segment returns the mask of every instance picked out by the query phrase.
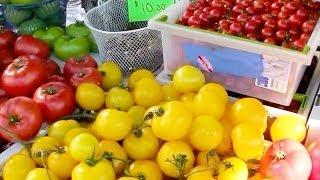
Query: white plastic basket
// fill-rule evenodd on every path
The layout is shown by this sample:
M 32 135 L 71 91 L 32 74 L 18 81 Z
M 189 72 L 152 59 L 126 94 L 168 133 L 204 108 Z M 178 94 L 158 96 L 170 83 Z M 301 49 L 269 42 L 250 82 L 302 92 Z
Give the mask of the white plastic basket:
M 161 36 L 160 32 L 146 28 L 148 22 L 143 22 L 131 23 L 129 22 L 127 9 L 126 0 L 110 0 L 88 11 L 85 21 L 86 24 L 90 29 L 98 45 L 100 56 L 108 60 L 114 61 L 119 64 L 124 74 L 128 75 L 128 74 L 137 69 L 144 68 L 153 71 L 157 70 L 162 65 L 162 49 Z

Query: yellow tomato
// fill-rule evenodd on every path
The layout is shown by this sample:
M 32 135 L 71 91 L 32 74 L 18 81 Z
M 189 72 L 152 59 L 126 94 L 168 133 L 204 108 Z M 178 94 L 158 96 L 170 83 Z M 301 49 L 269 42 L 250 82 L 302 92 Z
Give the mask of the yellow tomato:
M 90 130 L 85 128 L 79 127 L 71 129 L 65 134 L 63 141 L 65 146 L 68 146 L 73 138 L 80 134 L 85 133 L 89 133 L 90 135 L 91 131 Z
M 160 168 L 163 173 L 170 177 L 176 178 L 189 172 L 192 169 L 195 157 L 194 156 L 193 152 L 189 146 L 185 143 L 182 141 L 169 141 L 171 142 L 166 142 L 161 148 L 158 153 L 157 157 L 157 161 Z M 177 164 L 179 167 L 176 167 L 173 163 Z M 183 169 L 179 168 L 180 167 L 184 167 Z M 183 171 L 183 174 L 179 173 Z
M 91 83 L 82 83 L 77 87 L 76 94 L 76 100 L 79 105 L 84 109 L 89 110 L 97 110 L 100 108 L 101 108 L 105 101 L 105 95 L 103 90 L 98 85 Z
M 223 136 L 223 128 L 219 121 L 213 117 L 204 115 L 200 116 L 199 116 L 193 120 L 189 134 L 191 144 L 197 149 L 201 151 L 204 151 L 214 149 L 221 143 Z
M 127 161 L 127 155 L 123 147 L 122 147 L 115 141 L 104 140 L 100 142 L 97 151 L 97 156 L 100 157 L 107 153 L 112 156 L 113 159 L 111 160 L 114 168 L 115 173 L 118 175 L 122 173 L 125 168 L 126 164 L 124 161 Z
M 128 83 L 130 89 L 134 89 L 136 85 L 140 80 L 144 78 L 155 79 L 155 77 L 151 71 L 145 69 L 142 69 L 138 70 L 134 72 L 129 76 Z
M 19 152 L 18 154 L 27 155 L 25 156 L 31 157 L 31 154 L 30 149 L 29 151 L 26 147 L 22 147 L 22 148 Z
M 48 132 L 48 136 L 54 138 L 62 145 L 64 141 L 64 137 L 66 133 L 70 130 L 74 128 L 76 128 L 80 127 L 80 125 L 77 121 L 73 120 L 61 120 L 56 122 L 50 126 Z
M 198 166 L 202 166 L 211 168 L 211 171 L 213 175 L 217 175 L 218 173 L 218 167 L 220 160 L 219 156 L 218 155 L 214 150 L 209 150 L 211 151 L 202 151 L 197 154 L 196 159 L 196 165 Z
M 162 85 L 162 89 L 164 97 L 164 100 L 167 101 L 179 100 L 180 98 L 180 93 L 176 91 L 176 90 L 172 83 L 168 84 Z
M 105 103 L 107 108 L 117 109 L 123 111 L 128 111 L 130 107 L 134 105 L 134 102 L 132 94 L 128 91 L 124 89 L 118 87 L 114 87 L 107 92 L 106 99 Z
M 117 180 L 140 180 L 136 177 L 121 177 Z
M 233 127 L 233 126 L 230 121 L 226 119 L 222 119 L 221 124 L 223 128 L 223 137 L 221 143 L 215 148 L 216 152 L 220 155 L 227 155 L 232 154 L 233 150 L 232 143 L 231 134 Z
M 283 115 L 276 118 L 276 119 L 271 126 L 270 133 L 271 133 L 272 141 L 277 141 L 283 139 L 292 139 L 301 142 L 304 140 L 307 132 L 307 129 L 305 125 L 306 122 L 302 119 L 296 115 L 292 115 L 287 114 L 289 115 Z
M 105 109 L 101 111 L 100 111 L 93 125 L 94 126 L 93 130 L 98 136 L 103 138 L 104 139 L 118 141 L 124 139 L 130 132 L 131 131 L 133 122 L 127 112 L 124 112 L 113 109 Z
M 41 137 L 37 139 L 34 142 L 31 147 L 31 151 L 32 157 L 35 163 L 40 166 L 43 166 L 44 162 L 46 164 L 48 156 L 50 151 L 57 150 L 60 145 L 57 140 L 51 137 Z
M 180 100 L 182 102 L 183 102 L 189 111 L 192 112 L 193 116 L 197 116 L 195 114 L 194 102 L 194 98 L 196 95 L 196 93 L 190 92 L 191 93 L 186 93 L 181 95 Z
M 196 95 L 194 99 L 194 103 L 195 111 L 197 115 L 207 115 L 212 116 L 219 120 L 221 119 L 225 112 L 226 106 L 226 102 L 217 94 L 211 91 L 202 91 Z
M 48 169 L 42 168 L 37 168 L 35 169 L 28 173 L 28 174 L 25 180 L 59 180 L 59 179 L 53 172 Z
M 202 72 L 198 69 L 194 67 L 189 65 L 185 65 L 178 69 L 177 70 L 174 74 L 173 77 L 173 84 L 177 91 L 181 93 L 196 92 L 203 86 L 205 82 L 205 78 Z
M 96 180 L 115 180 L 115 173 L 113 169 L 112 164 L 108 161 L 103 159 L 93 164 L 87 164 L 86 162 L 82 162 L 75 167 L 72 172 L 72 180 L 91 180 L 89 179 Z
M 132 131 L 124 140 L 123 142 L 123 146 L 127 153 L 129 157 L 135 160 L 142 160 L 151 159 L 155 157 L 158 151 L 159 145 L 159 141 L 157 137 L 155 135 L 150 127 L 146 127 L 141 129 Z
M 144 117 L 144 112 L 145 114 L 146 110 L 144 107 L 140 106 L 132 106 L 128 111 L 129 116 L 131 117 L 134 123 L 133 124 L 139 123 L 143 121 Z
M 60 153 L 61 152 L 54 152 L 52 153 L 48 156 L 47 165 L 49 169 L 50 170 L 60 178 L 64 179 L 65 178 L 70 178 L 73 169 L 78 163 L 77 161 L 73 159 L 71 155 L 69 153 L 67 147 L 64 147 L 64 152 Z
M 134 100 L 137 105 L 142 106 L 146 108 L 159 104 L 163 99 L 163 94 L 161 86 L 155 79 L 143 78 L 136 84 L 134 89 L 133 90 L 133 94 Z
M 219 165 L 219 173 L 218 180 L 247 180 L 248 178 L 248 170 L 247 166 L 245 162 L 239 158 L 233 157 L 229 157 L 231 158 L 224 159 Z
M 213 175 L 212 177 L 211 170 L 207 168 L 209 167 L 203 166 L 198 166 L 194 167 L 190 172 L 188 176 L 187 174 L 187 180 L 214 180 Z
M 136 177 L 140 176 L 139 177 L 143 176 L 145 180 L 162 180 L 162 174 L 157 164 L 152 161 L 148 160 L 145 160 L 141 161 L 135 161 L 130 165 L 129 170 L 129 174 L 132 176 Z
M 231 119 L 233 120 L 233 124 L 236 125 L 243 123 L 249 123 L 258 128 L 260 132 L 264 132 L 266 130 L 267 126 L 267 117 L 268 115 L 266 110 L 263 105 L 259 100 L 252 98 L 245 98 L 237 100 L 232 106 L 231 109 Z
M 225 101 L 223 102 L 228 102 L 228 95 L 226 90 L 222 85 L 215 83 L 207 83 L 209 84 L 205 84 L 199 91 L 200 93 L 204 91 L 210 91 L 215 93 L 219 96 Z
M 95 155 L 96 152 L 98 148 L 98 141 L 93 135 L 85 133 L 78 135 L 71 140 L 69 147 L 69 151 L 73 159 L 77 160 L 78 161 L 83 161 Z
M 155 112 L 154 118 L 151 121 L 151 125 L 152 129 L 157 137 L 163 140 L 168 141 L 177 140 L 183 138 L 188 132 L 190 128 L 192 121 L 192 115 L 181 101 L 171 101 L 160 107 L 159 111 L 162 113 L 158 113 L 158 116 Z
M 122 73 L 120 67 L 115 63 L 111 61 L 106 61 L 98 67 L 98 69 L 101 73 L 103 75 L 103 79 L 102 83 L 103 87 L 104 90 L 108 90 L 114 87 L 120 86 L 120 85 L 122 78 Z
M 2 170 L 3 179 L 6 180 L 25 180 L 26 177 L 29 172 L 36 168 L 36 166 L 32 159 L 28 156 L 20 154 L 15 154 L 17 155 L 13 155 L 5 164 Z
M 192 144 L 190 141 L 190 135 L 189 137 L 190 128 L 188 132 L 181 140 L 180 138 L 180 140 L 186 143 L 192 150 L 196 150 L 196 149 Z
M 252 125 L 250 124 L 239 124 L 233 128 L 232 133 L 231 135 L 232 139 L 233 148 L 237 156 L 244 160 L 259 159 L 263 152 L 264 146 L 264 138 L 263 134 Z

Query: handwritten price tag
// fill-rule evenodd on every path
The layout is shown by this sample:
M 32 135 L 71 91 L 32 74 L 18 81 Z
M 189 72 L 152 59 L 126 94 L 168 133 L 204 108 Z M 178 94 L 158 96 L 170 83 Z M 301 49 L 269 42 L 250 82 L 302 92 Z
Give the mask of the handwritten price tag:
M 148 20 L 158 13 L 162 11 L 166 8 L 172 4 L 176 3 L 181 0 L 128 0 L 128 8 L 129 20 L 130 22 L 141 21 L 146 21 Z

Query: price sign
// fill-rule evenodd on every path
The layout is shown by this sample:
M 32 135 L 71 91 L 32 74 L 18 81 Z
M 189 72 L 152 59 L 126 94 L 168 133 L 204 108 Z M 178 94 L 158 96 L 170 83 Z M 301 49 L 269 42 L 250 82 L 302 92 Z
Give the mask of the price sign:
M 139 21 L 144 21 L 148 20 L 158 13 L 162 11 L 167 7 L 181 0 L 127 0 L 128 2 L 128 8 L 129 20 L 130 22 Z

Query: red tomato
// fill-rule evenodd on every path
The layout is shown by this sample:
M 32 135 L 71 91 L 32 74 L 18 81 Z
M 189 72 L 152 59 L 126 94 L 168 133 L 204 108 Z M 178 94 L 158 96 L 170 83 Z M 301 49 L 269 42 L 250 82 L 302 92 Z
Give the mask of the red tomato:
M 1 50 L 0 51 L 0 60 L 2 63 L 4 67 L 6 67 L 10 64 L 12 63 L 15 58 L 15 56 L 13 52 L 13 50 L 9 49 L 3 49 Z
M 50 49 L 46 43 L 29 35 L 23 35 L 19 37 L 18 37 L 15 43 L 14 48 L 15 53 L 17 56 L 24 55 L 36 55 L 41 58 L 48 58 L 50 54 Z
M 11 48 L 13 45 L 15 41 L 16 37 L 14 33 L 10 30 L 6 28 L 0 28 L 0 48 L 1 50 Z
M 30 56 L 23 56 L 19 57 L 10 64 L 5 70 L 2 75 L 1 80 L 1 87 L 5 90 L 8 95 L 13 96 L 27 96 L 32 95 L 35 89 L 44 82 L 47 78 L 45 73 L 46 73 L 42 63 L 40 61 L 36 61 L 30 60 Z
M 53 75 L 49 77 L 47 81 L 48 82 L 61 82 L 65 84 L 69 85 L 69 81 L 64 77 L 60 75 Z
M 72 89 L 70 86 L 60 82 L 49 82 L 51 83 L 44 84 L 39 87 L 35 92 L 33 98 L 33 99 L 40 107 L 43 114 L 45 120 L 48 121 L 52 122 L 57 120 L 62 117 L 70 114 L 73 112 L 75 104 L 75 97 Z
M 96 68 L 98 67 L 97 63 L 95 59 L 89 55 L 84 56 L 86 57 L 80 58 L 71 58 L 67 60 L 65 64 L 63 69 L 63 73 L 65 77 L 70 78 L 73 74 L 86 67 L 91 67 Z
M 61 73 L 59 65 L 54 61 L 51 59 L 47 59 L 44 63 L 46 64 L 44 64 L 48 77 L 49 77 L 53 75 L 60 75 Z
M 91 67 L 86 67 L 88 68 L 84 68 L 74 74 L 70 79 L 70 84 L 74 87 L 76 87 L 80 85 L 80 84 L 85 82 L 90 83 L 94 83 L 100 86 L 101 86 L 103 77 L 102 76 L 100 72 L 96 69 Z
M 276 180 L 288 180 L 292 179 L 307 180 L 311 172 L 312 165 L 310 157 L 307 151 L 303 145 L 296 141 L 288 139 L 284 139 L 273 143 L 268 149 L 265 154 L 262 158 L 260 162 L 260 173 L 265 177 L 269 179 Z
M 0 126 L 15 134 L 19 139 L 24 140 L 28 140 L 36 135 L 37 135 L 42 123 L 42 115 L 39 107 L 32 99 L 25 97 L 16 97 L 11 99 L 4 103 L 4 104 L 0 110 Z M 9 141 L 12 139 L 9 135 L 4 132 L 0 132 L 3 138 Z
M 311 158 L 312 162 L 312 169 L 311 174 L 309 178 L 309 180 L 319 180 L 320 178 L 320 146 L 320 139 L 317 140 L 311 144 L 310 144 L 308 148 L 309 154 Z

